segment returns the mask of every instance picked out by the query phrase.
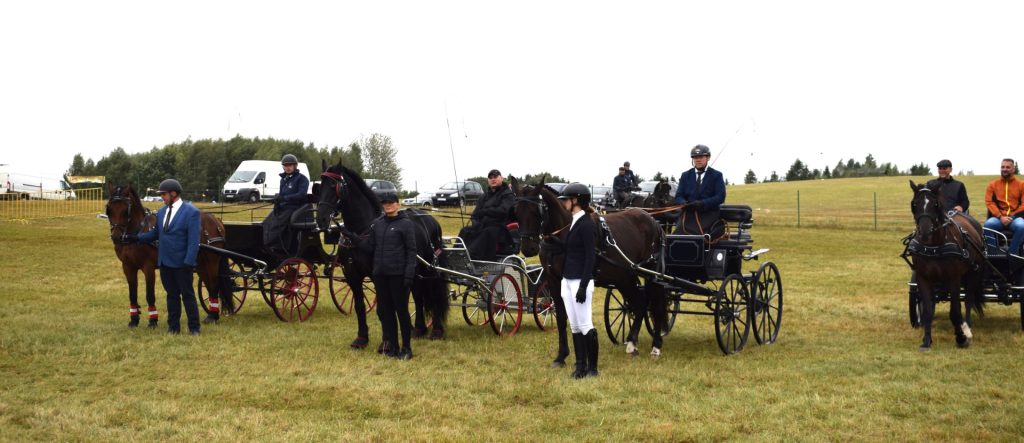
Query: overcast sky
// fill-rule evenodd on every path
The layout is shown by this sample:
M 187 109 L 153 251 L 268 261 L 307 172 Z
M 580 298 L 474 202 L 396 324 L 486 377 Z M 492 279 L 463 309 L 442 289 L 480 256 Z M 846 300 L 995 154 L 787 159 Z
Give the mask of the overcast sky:
M 1024 157 L 1024 63 L 1022 57 L 1024 5 L 1019 2 L 868 1 L 576 2 L 269 2 L 12 1 L 0 3 L 0 165 L 9 170 L 59 177 L 77 151 L 96 160 L 120 145 L 131 154 L 190 138 L 270 137 L 301 140 L 321 146 L 343 145 L 376 131 L 393 137 L 406 187 L 433 188 L 454 177 L 449 133 L 459 177 L 482 175 L 494 167 L 512 175 L 546 170 L 580 182 L 608 183 L 624 159 L 646 178 L 658 171 L 677 175 L 689 166 L 688 150 L 697 143 L 712 147 L 714 166 L 737 183 L 750 168 L 760 177 L 785 172 L 796 157 L 819 169 L 850 157 L 862 162 L 867 153 L 905 169 L 915 163 L 950 158 L 956 169 L 996 175 L 1001 157 Z

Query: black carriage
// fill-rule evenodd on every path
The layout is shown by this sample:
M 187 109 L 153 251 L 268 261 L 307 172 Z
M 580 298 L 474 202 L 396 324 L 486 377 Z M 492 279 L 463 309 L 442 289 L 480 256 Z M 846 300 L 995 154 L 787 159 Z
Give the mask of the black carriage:
M 986 255 L 986 265 L 977 271 L 983 272 L 982 285 L 985 302 L 1010 306 L 1015 303 L 1019 304 L 1022 331 L 1024 328 L 1024 260 L 1020 256 L 1020 250 L 1015 254 L 1008 253 L 1009 237 L 1012 231 L 998 231 L 983 227 L 986 238 L 995 239 L 996 247 L 990 248 Z M 916 273 L 912 271 L 908 286 L 908 319 L 913 328 L 921 327 L 920 296 L 917 283 Z M 962 286 L 953 291 L 941 285 L 936 288 L 934 297 L 936 302 L 950 302 L 954 294 L 961 301 L 966 301 L 966 292 Z M 912 253 L 906 248 L 901 256 L 910 264 L 908 258 Z M 904 243 L 909 245 L 909 235 Z
M 227 257 L 233 298 L 233 310 L 229 314 L 235 314 L 242 308 L 250 291 L 258 291 L 279 319 L 286 322 L 308 320 L 313 313 L 319 300 L 320 279 L 328 279 L 335 305 L 344 313 L 342 301 L 337 295 L 345 291 L 344 279 L 334 260 L 335 255 L 324 251 L 320 233 L 311 216 L 314 210 L 310 204 L 294 211 L 289 228 L 286 232 L 285 251 L 273 252 L 264 247 L 262 223 L 256 222 L 224 222 L 226 234 L 226 248 L 218 248 L 207 245 L 200 245 L 205 249 Z M 210 313 L 210 296 L 200 281 L 197 294 L 203 309 Z
M 753 224 L 751 207 L 744 205 L 722 205 L 721 215 L 726 227 L 725 235 L 718 239 L 713 239 L 708 235 L 667 235 L 658 269 L 649 269 L 639 265 L 635 268 L 646 277 L 659 282 L 667 292 L 668 320 L 664 331 L 656 332 L 666 335 L 670 332 L 679 314 L 708 315 L 713 316 L 717 341 L 721 350 L 728 355 L 742 350 L 752 328 L 758 344 L 773 343 L 777 338 L 781 322 L 783 303 L 783 287 L 778 267 L 770 261 L 762 263 L 756 271 L 744 273 L 743 262 L 757 259 L 769 249 L 752 250 L 753 239 L 750 234 Z M 604 315 L 606 330 L 612 342 L 618 344 L 624 343 L 634 319 L 626 299 L 613 287 L 609 287 L 605 298 Z M 656 334 L 646 315 L 644 321 L 649 333 Z

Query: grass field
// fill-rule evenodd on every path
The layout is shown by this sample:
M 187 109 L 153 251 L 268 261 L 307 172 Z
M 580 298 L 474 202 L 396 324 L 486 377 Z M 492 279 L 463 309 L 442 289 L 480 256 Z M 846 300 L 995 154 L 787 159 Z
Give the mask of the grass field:
M 252 296 L 239 315 L 205 328 L 201 337 L 169 336 L 158 330 L 127 330 L 127 289 L 108 239 L 106 221 L 87 216 L 0 225 L 0 441 L 258 440 L 455 441 L 570 441 L 801 440 L 1018 441 L 1024 437 L 1024 394 L 1020 383 L 1024 344 L 1017 306 L 988 305 L 988 315 L 976 323 L 974 346 L 965 350 L 955 348 L 946 304 L 939 307 L 935 347 L 931 353 L 919 353 L 920 332 L 909 327 L 906 317 L 906 265 L 899 259 L 901 230 L 798 228 L 761 223 L 762 212 L 753 231 L 757 246 L 773 249 L 765 257 L 779 264 L 785 287 L 785 309 L 779 342 L 765 347 L 749 342 L 741 353 L 725 358 L 718 350 L 710 317 L 679 317 L 659 361 L 628 357 L 604 336 L 601 312 L 594 311 L 601 338 L 601 377 L 579 381 L 568 379 L 569 369 L 548 369 L 555 347 L 555 335 L 541 332 L 526 319 L 518 336 L 501 339 L 484 327 L 469 327 L 453 309 L 446 342 L 414 342 L 415 359 L 405 362 L 384 359 L 371 351 L 352 352 L 346 345 L 355 335 L 355 321 L 336 312 L 324 286 L 316 314 L 301 325 L 280 323 L 258 296 Z M 768 209 L 780 187 L 731 187 L 729 201 Z M 879 193 L 905 206 L 910 194 L 904 180 L 879 186 Z M 371 341 L 379 341 L 379 328 L 371 315 Z M 442 219 L 447 232 L 455 232 L 454 220 Z M 649 351 L 650 338 L 642 335 L 642 351 Z M 158 307 L 167 314 L 158 284 Z

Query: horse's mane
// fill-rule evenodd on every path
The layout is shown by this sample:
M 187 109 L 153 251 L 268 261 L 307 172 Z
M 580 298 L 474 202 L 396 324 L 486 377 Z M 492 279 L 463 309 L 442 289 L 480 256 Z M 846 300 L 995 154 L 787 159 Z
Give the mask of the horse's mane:
M 340 173 L 345 176 L 349 186 L 354 190 L 362 194 L 369 204 L 372 209 L 374 218 L 382 214 L 383 210 L 378 200 L 373 192 L 367 185 L 365 181 L 359 174 L 343 165 L 334 165 L 341 169 Z

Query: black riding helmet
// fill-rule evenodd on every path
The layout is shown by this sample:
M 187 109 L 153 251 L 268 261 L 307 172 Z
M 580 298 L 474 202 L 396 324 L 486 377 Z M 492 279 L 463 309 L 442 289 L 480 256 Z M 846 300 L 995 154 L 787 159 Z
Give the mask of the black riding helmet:
M 379 200 L 382 203 L 397 203 L 399 200 L 397 194 L 389 191 L 390 192 L 385 192 L 380 195 Z
M 711 154 L 710 150 L 707 146 L 700 144 L 691 149 L 690 157 L 692 158 L 702 156 L 710 156 Z
M 281 164 L 283 165 L 292 164 L 296 164 L 299 162 L 298 161 L 297 157 L 291 154 L 287 154 L 282 157 Z
M 558 198 L 560 199 L 573 198 L 577 198 L 579 206 L 584 207 L 590 206 L 591 194 L 589 187 L 580 183 L 571 183 L 564 188 Z
M 159 184 L 158 191 L 160 194 L 173 191 L 178 193 L 179 195 L 183 193 L 183 189 L 178 181 L 174 179 L 166 179 Z

